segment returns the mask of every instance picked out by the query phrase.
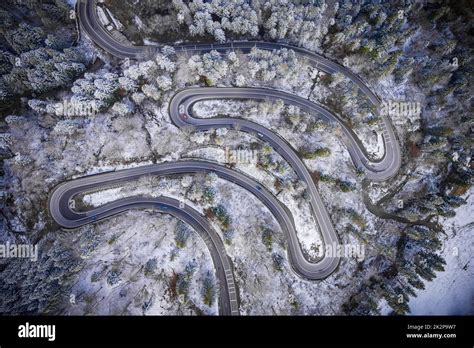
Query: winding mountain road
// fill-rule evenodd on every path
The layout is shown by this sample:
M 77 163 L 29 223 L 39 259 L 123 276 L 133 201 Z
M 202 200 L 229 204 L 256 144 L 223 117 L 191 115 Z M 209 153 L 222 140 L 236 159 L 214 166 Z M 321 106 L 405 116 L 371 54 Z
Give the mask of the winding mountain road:
M 248 52 L 255 47 L 259 49 L 271 51 L 284 48 L 292 50 L 301 57 L 305 59 L 317 68 L 328 74 L 342 73 L 358 86 L 374 106 L 377 114 L 382 118 L 382 134 L 385 152 L 381 160 L 371 159 L 361 141 L 342 119 L 327 109 L 306 99 L 276 90 L 264 90 L 267 97 L 274 97 L 279 94 L 276 98 L 296 104 L 305 109 L 319 114 L 328 120 L 334 120 L 340 124 L 344 134 L 349 141 L 348 150 L 356 167 L 360 169 L 365 169 L 365 174 L 369 180 L 384 181 L 394 176 L 399 170 L 401 163 L 401 154 L 399 144 L 395 132 L 387 115 L 380 114 L 381 100 L 366 84 L 362 79 L 347 68 L 336 63 L 318 54 L 305 49 L 280 43 L 252 41 L 245 41 L 217 44 L 186 44 L 173 46 L 176 51 L 197 52 L 203 52 L 213 50 L 221 51 L 238 50 Z M 140 60 L 151 56 L 161 49 L 157 46 L 131 46 L 118 41 L 103 27 L 97 15 L 96 0 L 80 0 L 77 4 L 78 17 L 81 27 L 95 44 L 116 57 Z M 202 99 L 206 99 L 202 96 L 207 94 L 209 99 L 216 99 L 225 98 L 229 91 L 204 88 L 202 90 L 192 89 Z M 247 98 L 244 93 L 239 93 L 240 88 L 234 88 L 234 94 L 235 98 Z M 259 90 L 251 94 L 257 98 L 261 99 Z
M 323 279 L 332 273 L 338 266 L 340 258 L 325 256 L 317 262 L 310 262 L 305 258 L 297 238 L 295 225 L 291 213 L 268 190 L 253 179 L 239 172 L 209 161 L 180 161 L 171 163 L 164 163 L 89 176 L 60 184 L 50 194 L 49 208 L 53 219 L 64 228 L 74 228 L 101 220 L 130 209 L 141 208 L 152 208 L 162 213 L 168 213 L 192 225 L 203 238 L 210 251 L 220 284 L 219 313 L 227 315 L 238 315 L 238 301 L 231 263 L 227 255 L 223 244 L 216 232 L 203 216 L 190 207 L 168 197 L 151 198 L 143 197 L 132 197 L 115 201 L 85 212 L 78 212 L 71 207 L 70 202 L 76 195 L 95 189 L 136 179 L 145 175 L 176 175 L 212 172 L 222 178 L 238 185 L 255 195 L 267 207 L 277 220 L 288 240 L 289 263 L 296 273 L 309 280 Z M 211 118 L 201 119 L 193 117 L 192 108 L 196 102 L 212 99 L 277 99 L 300 108 L 329 122 L 336 122 L 341 126 L 349 153 L 356 167 L 363 168 L 368 179 L 378 181 L 386 180 L 396 174 L 401 164 L 400 148 L 395 133 L 387 116 L 380 115 L 383 121 L 384 157 L 379 160 L 370 159 L 360 140 L 341 118 L 322 106 L 303 98 L 280 91 L 258 88 L 188 88 L 175 94 L 170 102 L 169 111 L 173 123 L 179 127 L 192 126 L 199 130 L 222 127 L 239 129 L 255 135 L 270 144 L 290 164 L 297 174 L 307 185 L 313 214 L 318 224 L 325 245 L 339 245 L 338 237 L 325 207 L 307 169 L 292 147 L 277 134 L 256 123 L 238 118 Z M 369 89 L 362 79 L 348 69 L 321 56 L 307 50 L 283 44 L 262 42 L 235 42 L 223 44 L 174 45 L 176 51 L 190 51 L 203 52 L 211 50 L 225 51 L 237 49 L 247 53 L 254 47 L 267 50 L 286 48 L 291 49 L 309 61 L 317 68 L 329 74 L 342 73 L 354 82 L 373 104 L 379 114 L 381 100 Z M 131 46 L 115 40 L 101 24 L 97 15 L 96 0 L 79 0 L 76 5 L 80 26 L 95 44 L 118 58 L 144 59 L 158 52 L 161 48 L 153 46 Z
M 230 305 L 220 307 L 224 314 L 237 314 L 238 312 L 231 306 L 232 300 L 230 292 L 226 292 L 227 289 L 235 289 L 231 265 L 222 242 L 210 225 L 202 216 L 193 209 L 165 196 L 155 199 L 137 196 L 118 200 L 84 212 L 75 210 L 71 202 L 78 195 L 100 188 L 136 180 L 143 176 L 163 176 L 208 173 L 215 173 L 221 178 L 238 185 L 256 196 L 270 211 L 274 215 L 281 227 L 288 241 L 289 263 L 296 273 L 308 279 L 322 279 L 331 274 L 337 267 L 339 263 L 339 257 L 326 257 L 315 263 L 309 262 L 304 256 L 296 235 L 296 228 L 291 214 L 285 206 L 279 202 L 271 192 L 253 179 L 239 172 L 213 162 L 191 160 L 187 161 L 170 162 L 93 175 L 65 182 L 57 186 L 50 195 L 48 204 L 52 218 L 61 226 L 70 229 L 76 228 L 105 219 L 131 209 L 142 208 L 152 208 L 160 212 L 171 214 L 184 221 L 189 223 L 203 236 L 208 235 L 211 241 L 207 243 L 217 269 L 224 272 L 217 273 L 221 284 L 225 284 L 220 291 L 221 303 Z
M 63 227 L 70 229 L 76 228 L 99 221 L 132 209 L 152 209 L 160 213 L 169 214 L 192 226 L 197 231 L 208 247 L 219 281 L 219 312 L 223 315 L 238 315 L 238 300 L 231 262 L 225 251 L 225 247 L 218 234 L 210 224 L 201 214 L 191 207 L 175 199 L 167 197 L 160 197 L 154 198 L 139 196 L 120 199 L 115 201 L 87 211 L 76 211 L 71 203 L 78 194 L 85 193 L 98 187 L 102 188 L 106 186 L 137 179 L 142 176 L 153 174 L 162 175 L 169 173 L 169 168 L 165 165 L 160 166 L 144 167 L 127 170 L 119 173 L 113 172 L 94 175 L 76 180 L 66 182 L 56 187 L 49 198 L 50 213 L 55 221 Z M 185 168 L 184 162 L 180 170 Z

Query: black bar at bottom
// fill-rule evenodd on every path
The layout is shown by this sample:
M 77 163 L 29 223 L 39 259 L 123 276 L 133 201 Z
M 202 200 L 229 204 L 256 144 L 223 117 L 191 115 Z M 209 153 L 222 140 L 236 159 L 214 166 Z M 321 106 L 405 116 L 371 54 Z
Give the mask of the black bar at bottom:
M 299 345 L 330 344 L 339 345 L 394 345 L 407 344 L 421 346 L 447 345 L 473 347 L 474 339 L 474 321 L 472 316 L 462 317 L 312 317 L 125 317 L 106 317 L 102 316 L 80 317 L 57 317 L 53 316 L 9 317 L 0 317 L 0 344 L 1 348 L 19 345 L 40 345 L 98 344 L 102 345 L 113 344 L 129 344 L 134 346 L 148 344 L 185 345 L 226 345 L 231 343 L 261 345 L 272 344 Z M 46 338 L 18 337 L 21 328 L 24 335 L 27 329 L 33 330 L 31 325 L 55 325 L 55 334 L 54 341 L 50 341 Z M 46 332 L 46 326 L 30 332 Z

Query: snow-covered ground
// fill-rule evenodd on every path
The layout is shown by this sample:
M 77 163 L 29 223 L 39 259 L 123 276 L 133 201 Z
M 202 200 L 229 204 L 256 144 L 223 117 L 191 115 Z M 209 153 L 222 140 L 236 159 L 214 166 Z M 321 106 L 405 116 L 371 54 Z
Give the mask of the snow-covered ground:
M 296 197 L 293 190 L 276 190 L 274 184 L 276 177 L 275 173 L 264 171 L 252 164 L 245 163 L 237 163 L 235 168 L 255 179 L 271 191 L 273 194 L 278 195 L 279 200 L 288 207 L 292 214 L 297 227 L 297 233 L 298 239 L 302 247 L 308 255 L 315 259 L 320 257 L 318 250 L 322 252 L 322 239 L 317 227 L 317 224 L 312 216 L 309 203 Z M 188 154 L 216 161 L 220 161 L 223 156 L 216 153 L 212 154 L 218 150 L 215 148 L 201 148 Z M 293 180 L 296 180 L 296 172 L 286 174 L 287 177 L 294 176 Z
M 467 199 L 467 204 L 462 206 L 456 210 L 457 214 L 452 218 L 445 219 L 443 223 L 447 236 L 444 240 L 443 250 L 441 254 L 446 260 L 445 272 L 436 272 L 437 276 L 433 281 L 426 284 L 425 290 L 417 290 L 417 297 L 410 300 L 410 310 L 413 315 L 474 315 L 474 264 L 472 256 L 472 252 L 474 248 L 474 220 L 472 208 L 474 202 L 473 189 L 471 188 L 463 198 Z
M 192 304 L 208 315 L 216 315 L 218 310 L 216 295 L 211 306 L 204 305 L 202 297 L 202 282 L 209 272 L 214 275 L 214 266 L 207 248 L 204 242 L 197 233 L 191 233 L 184 248 L 178 248 L 174 239 L 177 220 L 167 215 L 163 215 L 148 211 L 132 211 L 92 226 L 86 226 L 80 229 L 73 240 L 86 264 L 78 278 L 78 282 L 72 288 L 68 313 L 78 315 L 98 313 L 112 315 L 138 315 L 149 314 L 153 315 L 182 314 L 197 314 L 191 310 Z M 183 299 L 173 297 L 172 275 L 182 273 L 190 263 L 196 264 L 196 268 L 189 282 L 187 305 L 183 304 Z

